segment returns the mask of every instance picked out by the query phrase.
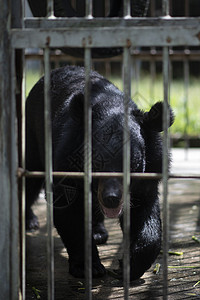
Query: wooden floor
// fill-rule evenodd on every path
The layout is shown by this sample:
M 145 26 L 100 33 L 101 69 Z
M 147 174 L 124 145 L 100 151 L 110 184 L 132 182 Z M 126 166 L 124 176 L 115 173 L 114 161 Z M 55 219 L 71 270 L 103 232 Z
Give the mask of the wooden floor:
M 169 255 L 168 281 L 169 289 L 169 294 L 168 299 L 200 299 L 200 282 L 200 244 L 192 238 L 194 236 L 200 239 L 200 181 L 196 180 L 169 180 L 169 187 L 170 217 L 170 242 L 169 247 L 172 252 L 183 252 L 183 255 Z M 40 229 L 31 233 L 27 233 L 27 278 L 26 287 L 27 299 L 37 299 L 38 292 L 38 299 L 47 299 L 47 276 L 46 253 L 46 219 L 45 215 L 46 203 L 41 197 L 35 207 L 35 211 L 39 217 L 40 225 Z M 123 285 L 121 281 L 115 278 L 113 271 L 118 268 L 118 261 L 122 256 L 122 250 L 121 246 L 122 236 L 119 226 L 116 220 L 106 219 L 106 226 L 109 232 L 109 238 L 107 244 L 99 247 L 99 251 L 102 262 L 108 271 L 108 274 L 103 278 L 93 281 L 93 286 L 92 291 L 93 299 L 99 300 L 114 299 L 123 299 Z M 75 279 L 68 274 L 68 267 L 67 254 L 59 237 L 55 230 L 54 234 L 55 250 L 55 300 L 74 299 L 84 299 L 84 280 Z M 131 283 L 130 290 L 130 299 L 162 299 L 162 254 L 160 254 L 155 263 L 143 276 L 140 280 Z M 184 160 L 185 153 L 181 150 L 174 150 L 172 171 L 180 174 L 189 173 L 200 174 L 200 150 L 196 149 L 188 152 L 188 160 Z M 157 262 L 161 265 L 160 271 L 157 275 L 152 272 Z

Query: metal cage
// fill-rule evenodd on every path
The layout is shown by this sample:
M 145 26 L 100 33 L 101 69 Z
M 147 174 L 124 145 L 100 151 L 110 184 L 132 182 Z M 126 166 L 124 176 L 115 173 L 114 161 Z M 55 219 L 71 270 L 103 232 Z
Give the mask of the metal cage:
M 92 48 L 113 47 L 123 48 L 123 77 L 125 97 L 124 101 L 125 113 L 124 138 L 123 173 L 114 174 L 123 178 L 123 190 L 125 202 L 124 228 L 126 233 L 124 239 L 124 299 L 129 299 L 129 257 L 128 253 L 130 220 L 128 191 L 131 177 L 137 177 L 162 178 L 163 184 L 163 299 L 168 299 L 168 288 L 167 284 L 168 272 L 168 241 L 169 219 L 168 196 L 168 178 L 200 178 L 200 176 L 168 174 L 168 152 L 169 144 L 168 121 L 169 63 L 169 47 L 176 46 L 200 46 L 200 18 L 179 17 L 173 18 L 169 16 L 169 0 L 162 0 L 162 16 L 149 18 L 143 17 L 134 18 L 130 16 L 130 0 L 124 0 L 124 15 L 117 18 L 92 18 L 92 0 L 87 0 L 85 17 L 75 18 L 61 17 L 54 17 L 53 0 L 47 0 L 47 17 L 24 18 L 24 7 L 20 0 L 0 0 L 1 37 L 0 54 L 1 77 L 0 128 L 1 135 L 0 142 L 0 183 L 1 199 L 0 222 L 0 234 L 1 238 L 0 251 L 1 270 L 0 275 L 0 289 L 2 299 L 25 299 L 25 217 L 24 208 L 25 204 L 24 181 L 26 176 L 45 176 L 47 191 L 51 190 L 52 176 L 78 176 L 84 178 L 86 220 L 85 224 L 86 240 L 85 244 L 86 254 L 86 299 L 92 299 L 91 286 L 92 282 L 91 265 L 91 202 L 91 192 L 90 188 L 92 177 L 110 176 L 109 173 L 99 174 L 93 173 L 91 167 L 91 137 L 92 133 L 91 122 L 91 111 L 89 103 L 89 71 L 91 67 L 91 52 Z M 162 47 L 164 104 L 163 121 L 164 134 L 163 159 L 163 174 L 132 174 L 130 170 L 130 150 L 127 100 L 130 96 L 129 47 Z M 85 109 L 85 157 L 84 172 L 76 174 L 52 172 L 52 149 L 49 99 L 50 83 L 50 48 L 84 48 L 84 60 L 86 72 Z M 20 67 L 23 75 L 23 49 L 36 47 L 44 50 L 45 88 L 45 134 L 46 168 L 45 172 L 25 172 L 24 117 L 25 92 L 22 78 L 22 86 L 18 74 Z M 47 193 L 48 211 L 47 215 L 48 231 L 47 247 L 48 251 L 48 299 L 54 300 L 54 266 L 52 230 L 53 226 L 52 193 Z M 21 222 L 19 215 L 19 206 L 21 206 L 22 216 Z M 22 146 L 17 143 L 18 139 L 22 141 Z M 17 128 L 17 121 L 23 123 Z M 19 196 L 23 202 L 17 201 Z

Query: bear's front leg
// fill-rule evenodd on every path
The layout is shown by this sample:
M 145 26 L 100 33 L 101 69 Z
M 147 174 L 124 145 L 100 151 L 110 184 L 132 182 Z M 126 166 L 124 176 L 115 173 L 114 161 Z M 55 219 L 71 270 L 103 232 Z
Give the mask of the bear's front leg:
M 159 205 L 157 201 L 152 207 L 140 208 L 131 208 L 131 217 L 130 240 L 130 279 L 133 280 L 139 279 L 151 266 L 160 252 L 161 246 L 161 225 Z M 123 218 L 121 218 L 121 225 L 123 229 Z
M 69 273 L 75 277 L 82 278 L 84 277 L 84 252 L 85 254 L 84 247 L 84 219 L 83 210 L 78 207 L 76 202 L 67 208 L 54 208 L 54 223 L 57 230 L 68 252 L 69 256 Z M 92 239 L 92 271 L 93 277 L 102 277 L 105 273 L 105 268 L 101 263 L 99 258 L 98 251 L 93 238 Z

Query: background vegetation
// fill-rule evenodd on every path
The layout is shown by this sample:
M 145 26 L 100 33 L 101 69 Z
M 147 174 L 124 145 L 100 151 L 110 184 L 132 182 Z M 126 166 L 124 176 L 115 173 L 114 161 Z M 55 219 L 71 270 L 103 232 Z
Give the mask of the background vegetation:
M 186 101 L 184 81 L 179 79 L 175 79 L 171 82 L 170 89 L 170 102 L 173 109 L 176 117 L 175 122 L 171 129 L 171 132 L 173 135 L 182 136 L 187 133 L 191 136 L 199 137 L 200 135 L 199 107 L 200 99 L 200 83 L 198 78 L 192 77 L 190 81 L 188 92 L 188 101 Z M 150 76 L 146 74 L 142 74 L 137 82 L 132 82 L 132 92 L 131 90 L 132 99 L 138 104 L 139 108 L 144 110 L 148 110 L 151 105 L 156 102 L 163 100 L 163 89 L 162 76 L 157 76 L 153 85 Z M 28 95 L 29 91 L 41 76 L 38 72 L 28 71 L 26 79 L 26 94 Z M 121 78 L 112 76 L 109 80 L 113 82 L 119 89 L 123 90 L 123 84 Z

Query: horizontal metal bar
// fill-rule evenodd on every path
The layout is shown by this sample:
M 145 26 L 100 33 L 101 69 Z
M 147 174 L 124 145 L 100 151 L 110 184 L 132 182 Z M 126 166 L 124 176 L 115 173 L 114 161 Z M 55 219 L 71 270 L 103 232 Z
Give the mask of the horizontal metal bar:
M 37 47 L 45 47 L 47 40 L 51 48 L 66 47 L 86 47 L 90 48 L 97 47 L 114 47 L 139 46 L 200 46 L 200 18 L 193 19 L 154 19 L 155 23 L 149 22 L 149 19 L 145 19 L 142 23 L 137 20 L 132 20 L 118 19 L 114 22 L 110 20 L 106 22 L 99 22 L 95 19 L 96 23 L 91 20 L 80 21 L 77 17 L 75 24 L 70 18 L 65 23 L 65 28 L 60 19 L 60 27 L 56 26 L 56 20 L 42 20 L 38 24 L 33 21 L 33 25 L 32 28 L 20 29 L 12 29 L 11 36 L 12 47 L 16 48 Z
M 41 28 L 45 29 L 52 28 L 80 28 L 89 27 L 87 28 L 103 27 L 104 29 L 108 28 L 130 27 L 155 27 L 153 28 L 162 27 L 185 27 L 192 28 L 199 27 L 200 17 L 165 17 L 149 18 L 151 17 L 145 18 L 132 18 L 95 18 L 91 19 L 81 18 L 56 18 L 52 20 L 45 18 L 24 18 L 26 28 Z
M 184 50 L 184 48 L 181 52 L 181 50 L 170 50 L 169 52 L 169 56 L 171 61 L 184 61 L 182 60 L 196 61 L 200 60 L 200 50 Z M 152 60 L 155 61 L 161 61 L 162 59 L 162 52 L 157 50 L 146 50 L 142 51 L 138 50 L 131 50 L 131 55 L 132 57 L 146 61 Z M 54 52 L 53 51 L 53 55 L 51 52 L 51 61 L 64 61 L 69 60 L 75 62 L 79 61 L 83 61 L 83 58 L 80 58 L 76 57 L 72 58 L 71 56 L 61 52 L 58 54 Z M 108 62 L 118 62 L 122 60 L 122 56 L 120 55 L 116 57 L 105 58 L 101 58 L 93 59 L 93 62 L 97 61 Z M 25 59 L 43 60 L 43 53 L 41 52 L 37 53 L 39 54 L 26 53 L 25 57 L 27 58 Z
M 162 179 L 162 173 L 131 173 L 130 175 L 132 178 L 145 179 Z M 22 176 L 29 177 L 43 177 L 45 176 L 45 172 L 39 171 L 30 171 L 24 170 L 20 167 L 18 170 L 18 177 L 24 177 Z M 84 176 L 84 172 L 57 172 L 55 171 L 51 174 L 55 177 L 64 177 L 79 178 L 83 178 Z M 123 173 L 121 172 L 115 172 L 117 173 L 111 172 L 92 172 L 91 174 L 93 178 L 108 177 L 123 177 Z M 174 173 L 170 173 L 168 178 L 171 179 L 200 179 L 200 174 L 189 174 L 183 175 Z

